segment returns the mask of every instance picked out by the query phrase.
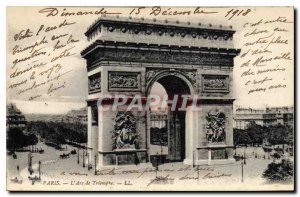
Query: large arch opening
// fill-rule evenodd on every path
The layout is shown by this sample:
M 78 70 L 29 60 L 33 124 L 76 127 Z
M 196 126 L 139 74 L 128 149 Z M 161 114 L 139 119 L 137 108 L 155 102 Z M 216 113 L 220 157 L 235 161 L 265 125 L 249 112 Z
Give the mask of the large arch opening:
M 183 96 L 187 96 L 191 95 L 192 90 L 188 80 L 184 76 L 171 74 L 164 74 L 164 75 L 157 77 L 153 82 L 149 88 L 148 95 L 156 95 L 160 97 L 160 103 L 152 107 L 150 113 L 149 123 L 150 143 L 149 147 L 150 157 L 151 162 L 158 163 L 174 162 L 178 161 L 180 162 L 184 160 L 186 156 L 185 154 L 186 146 L 186 110 L 178 110 L 182 105 L 182 100 Z M 174 104 L 177 99 L 176 106 Z

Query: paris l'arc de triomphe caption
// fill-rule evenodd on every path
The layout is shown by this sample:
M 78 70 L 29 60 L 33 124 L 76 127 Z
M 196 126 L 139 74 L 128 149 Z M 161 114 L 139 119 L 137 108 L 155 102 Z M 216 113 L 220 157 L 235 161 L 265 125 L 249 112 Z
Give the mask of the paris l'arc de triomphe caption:
M 146 99 L 154 83 L 158 82 L 164 87 L 168 95 L 181 94 L 187 94 L 199 101 L 195 110 L 188 110 L 178 113 L 169 113 L 168 118 L 166 139 L 163 144 L 167 150 L 163 153 L 167 162 L 180 161 L 189 165 L 194 165 L 224 163 L 232 160 L 233 154 L 233 75 L 234 58 L 239 54 L 240 50 L 233 47 L 233 40 L 234 30 L 230 27 L 219 26 L 177 21 L 160 21 L 156 19 L 151 20 L 142 18 L 138 19 L 102 16 L 89 27 L 85 34 L 91 44 L 80 53 L 86 61 L 88 74 L 88 156 L 89 163 L 96 164 L 98 169 L 109 166 L 114 166 L 150 164 L 155 153 L 151 131 L 150 114 L 141 112 L 137 110 L 127 111 L 120 108 L 108 111 L 100 110 L 97 101 L 104 95 L 111 95 L 111 99 L 120 94 L 125 95 L 131 98 L 138 95 Z M 105 105 L 113 105 L 108 101 L 101 104 Z

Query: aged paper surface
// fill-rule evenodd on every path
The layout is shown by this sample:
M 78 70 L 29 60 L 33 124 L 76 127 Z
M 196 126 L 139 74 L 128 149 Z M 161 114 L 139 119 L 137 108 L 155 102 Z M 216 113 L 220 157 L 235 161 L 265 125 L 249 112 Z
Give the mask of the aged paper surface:
M 273 190 L 294 191 L 294 9 L 290 7 L 157 7 L 7 7 L 7 185 L 8 191 L 268 191 Z

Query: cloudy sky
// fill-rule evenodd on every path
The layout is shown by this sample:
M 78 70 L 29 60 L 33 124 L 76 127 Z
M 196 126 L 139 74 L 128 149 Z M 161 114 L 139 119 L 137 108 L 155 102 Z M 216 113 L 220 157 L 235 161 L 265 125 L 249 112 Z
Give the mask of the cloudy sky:
M 13 67 L 13 60 L 19 56 L 12 54 L 13 49 L 16 45 L 25 46 L 32 42 L 42 40 L 42 35 L 28 41 L 21 40 L 17 43 L 14 39 L 16 34 L 22 30 L 30 29 L 35 30 L 44 25 L 54 26 L 61 22 L 62 18 L 57 16 L 49 17 L 38 12 L 44 7 L 10 7 L 7 11 L 7 102 L 15 102 L 20 109 L 25 113 L 54 113 L 52 114 L 64 113 L 72 109 L 80 108 L 86 106 L 87 90 L 87 76 L 86 67 L 84 59 L 80 57 L 80 52 L 90 44 L 84 35 L 86 30 L 99 16 L 95 15 L 83 16 L 73 16 L 67 17 L 68 21 L 76 22 L 76 24 L 60 30 L 55 30 L 57 34 L 62 33 L 72 34 L 74 38 L 79 40 L 73 50 L 75 55 L 62 61 L 63 71 L 71 71 L 64 76 L 64 80 L 66 88 L 56 91 L 52 95 L 46 94 L 48 87 L 43 87 L 37 88 L 33 91 L 28 91 L 21 94 L 18 93 L 23 87 L 9 88 L 9 86 L 30 77 L 31 72 L 24 73 L 21 78 L 13 78 L 9 76 L 17 70 L 23 70 L 27 65 L 21 63 Z M 294 102 L 294 83 L 293 79 L 294 72 L 293 61 L 286 61 L 280 60 L 271 63 L 267 63 L 269 67 L 280 66 L 285 68 L 285 72 L 266 73 L 262 76 L 272 78 L 274 85 L 279 84 L 285 84 L 287 88 L 279 88 L 264 92 L 257 92 L 249 94 L 249 90 L 255 88 L 255 85 L 244 85 L 249 79 L 254 80 L 250 77 L 240 77 L 245 70 L 241 65 L 245 62 L 245 58 L 238 57 L 235 59 L 234 76 L 234 92 L 236 100 L 235 105 L 258 108 L 268 106 L 291 106 Z M 209 11 L 218 11 L 220 14 L 208 15 L 172 16 L 148 16 L 151 8 L 147 8 L 144 14 L 137 16 L 151 19 L 156 18 L 162 20 L 166 19 L 174 21 L 178 20 L 184 22 L 198 23 L 231 26 L 237 31 L 234 37 L 234 43 L 236 48 L 241 48 L 243 53 L 252 48 L 243 46 L 248 40 L 255 41 L 255 38 L 245 37 L 245 33 L 250 31 L 246 24 L 253 24 L 261 19 L 266 21 L 269 20 L 274 20 L 280 17 L 285 17 L 288 21 L 293 22 L 293 16 L 290 8 L 261 8 L 257 9 L 253 8 L 247 16 L 234 17 L 229 20 L 225 16 L 226 12 L 230 10 L 229 8 L 209 8 Z M 287 52 L 291 52 L 290 56 L 293 60 L 293 24 L 281 23 L 274 23 L 257 27 L 256 31 L 269 31 L 261 34 L 266 36 L 270 35 L 275 28 L 282 27 L 287 31 L 283 34 L 274 35 L 275 40 L 280 35 L 282 40 L 287 39 L 288 44 L 282 44 L 272 45 L 267 48 L 274 53 L 265 55 L 266 58 L 273 55 L 279 55 Z M 121 12 L 120 17 L 127 17 L 132 8 L 105 8 L 111 12 Z M 81 10 L 86 11 L 92 11 L 99 10 L 102 8 L 88 7 L 82 8 L 66 7 L 66 11 L 73 12 Z M 42 97 L 29 101 L 29 97 L 36 94 Z M 159 93 L 163 92 L 158 85 L 154 92 Z M 51 44 L 46 44 L 47 50 L 52 51 Z M 64 7 L 58 7 L 59 13 L 63 11 Z M 184 8 L 183 10 L 191 10 L 191 8 Z M 26 84 L 26 87 L 30 87 L 30 84 Z M 252 26 L 252 30 L 256 29 Z

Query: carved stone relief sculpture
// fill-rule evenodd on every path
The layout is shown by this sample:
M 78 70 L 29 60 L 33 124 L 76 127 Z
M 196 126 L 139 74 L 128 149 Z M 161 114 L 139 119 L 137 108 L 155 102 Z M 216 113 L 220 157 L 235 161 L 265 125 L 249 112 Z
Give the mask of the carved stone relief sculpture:
M 91 93 L 100 92 L 101 90 L 101 73 L 99 73 L 101 72 L 97 73 L 88 77 L 88 89 L 89 93 Z
M 109 90 L 120 90 L 125 89 L 128 91 L 132 90 L 137 91 L 135 90 L 140 90 L 141 85 L 140 84 L 140 73 L 138 72 L 124 72 L 112 71 L 110 72 L 109 73 L 109 80 L 108 84 Z
M 218 92 L 225 92 L 229 91 L 229 76 L 227 75 L 203 75 L 202 78 L 202 90 L 205 92 L 211 92 L 209 91 Z
M 226 118 L 224 113 L 219 111 L 210 111 L 206 116 L 206 122 L 207 120 L 206 129 L 206 139 L 207 139 L 209 143 L 224 143 L 226 138 L 225 125 L 225 120 Z
M 138 144 L 137 140 L 138 134 L 137 136 L 136 121 L 134 116 L 131 112 L 128 111 L 124 112 L 118 112 L 116 116 L 115 121 L 113 133 L 113 137 L 112 137 L 114 142 L 113 145 L 113 150 L 120 149 L 133 149 L 137 148 Z

